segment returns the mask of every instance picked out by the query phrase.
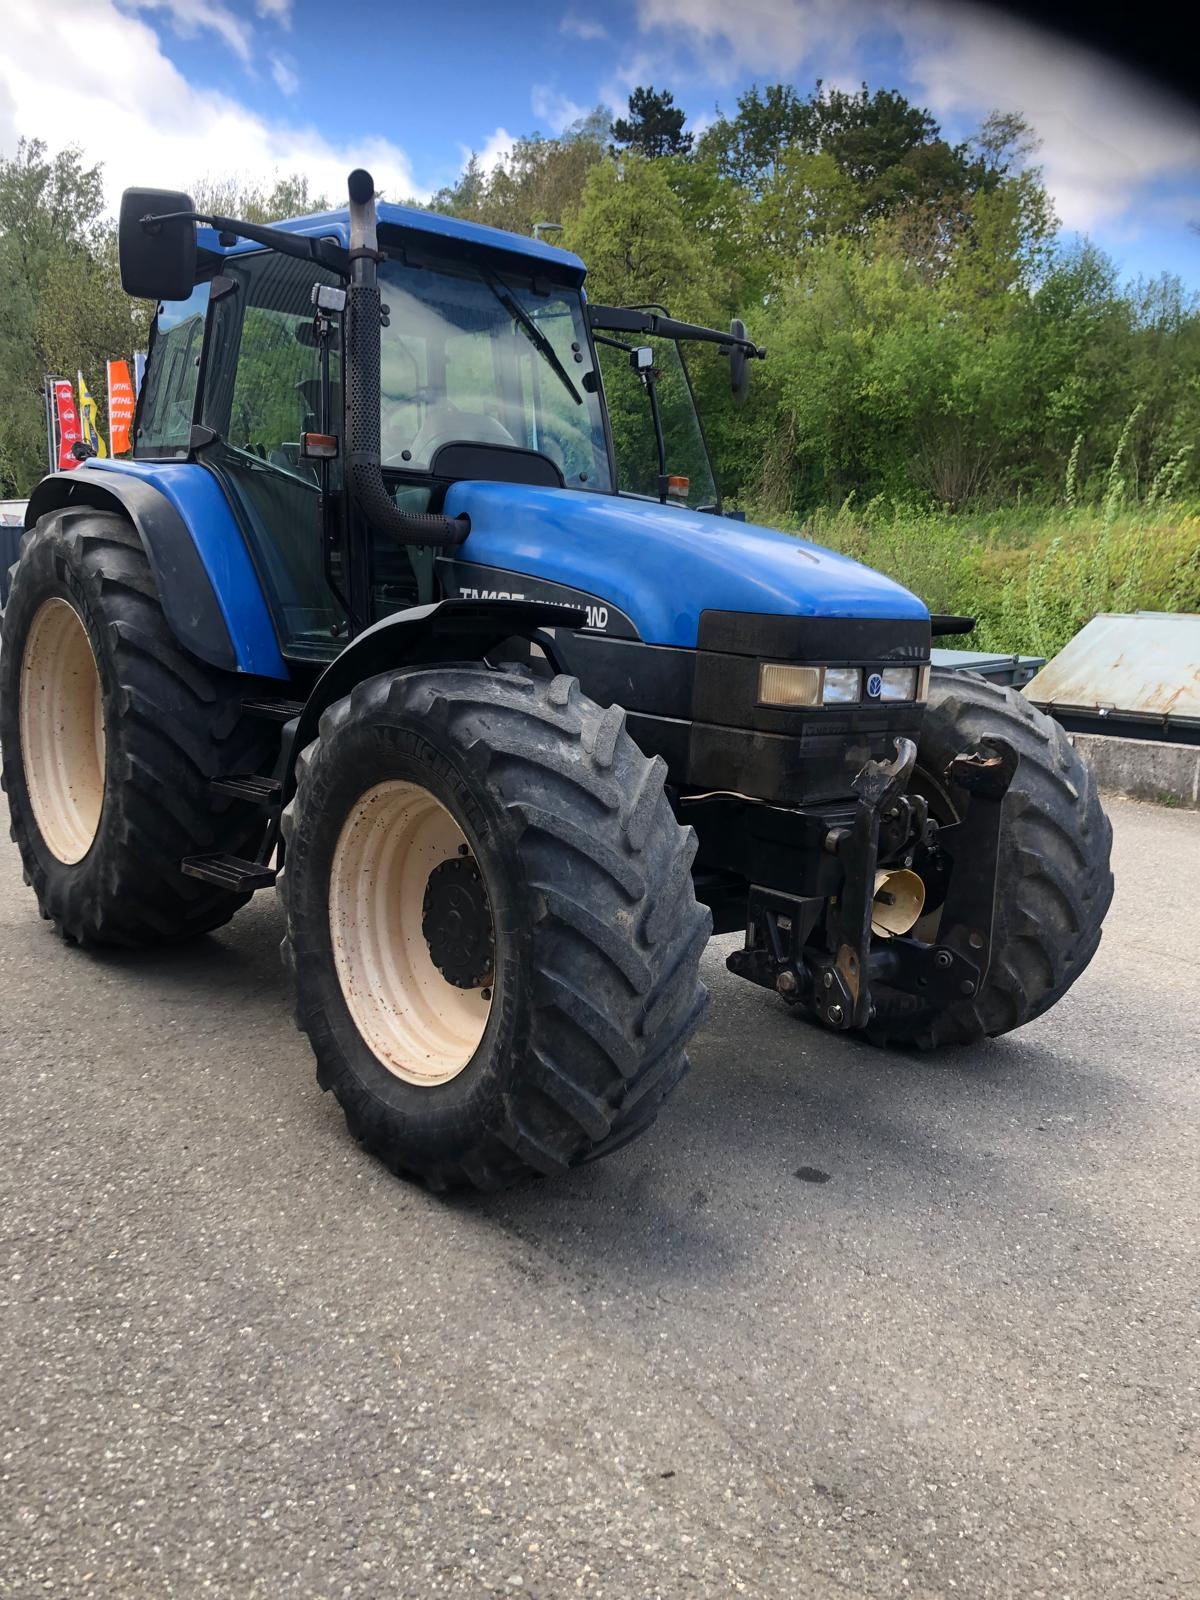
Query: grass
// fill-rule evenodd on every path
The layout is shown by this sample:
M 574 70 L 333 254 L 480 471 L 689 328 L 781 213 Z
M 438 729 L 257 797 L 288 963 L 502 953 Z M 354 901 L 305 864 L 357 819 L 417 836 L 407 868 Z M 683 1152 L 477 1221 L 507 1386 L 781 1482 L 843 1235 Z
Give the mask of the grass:
M 1052 657 L 1094 614 L 1140 610 L 1200 612 L 1200 504 L 1165 503 L 1128 505 L 1111 489 L 1100 504 L 1047 507 L 1009 507 L 983 512 L 928 512 L 880 499 L 866 506 L 819 510 L 805 519 L 769 519 L 779 526 L 849 555 L 897 579 L 920 596 L 933 611 L 977 616 L 978 627 L 960 642 L 966 648 Z

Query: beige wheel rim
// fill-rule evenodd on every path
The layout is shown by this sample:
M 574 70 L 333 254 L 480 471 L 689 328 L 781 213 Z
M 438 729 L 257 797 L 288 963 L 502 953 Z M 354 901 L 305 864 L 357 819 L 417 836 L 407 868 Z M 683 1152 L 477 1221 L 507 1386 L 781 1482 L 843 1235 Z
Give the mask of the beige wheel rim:
M 21 670 L 19 722 L 24 777 L 35 821 L 46 847 L 64 864 L 75 864 L 88 853 L 96 836 L 103 804 L 105 777 L 105 732 L 101 682 L 91 643 L 79 613 L 64 599 L 56 597 L 45 601 L 35 614 L 25 644 Z
M 431 875 L 441 864 L 469 854 L 468 840 L 450 812 L 427 790 L 406 781 L 388 781 L 368 789 L 354 805 L 342 828 L 331 864 L 329 906 L 332 949 L 342 994 L 359 1033 L 382 1065 L 407 1083 L 425 1087 L 445 1083 L 465 1070 L 482 1040 L 493 1002 L 490 970 L 476 987 L 464 988 L 450 982 L 436 964 L 423 928 L 423 910 Z

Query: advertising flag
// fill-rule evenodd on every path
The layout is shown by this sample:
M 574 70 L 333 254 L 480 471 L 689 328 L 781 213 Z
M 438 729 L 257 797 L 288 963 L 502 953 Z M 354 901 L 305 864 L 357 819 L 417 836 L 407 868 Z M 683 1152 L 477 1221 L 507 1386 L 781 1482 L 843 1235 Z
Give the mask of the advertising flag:
M 130 437 L 134 411 L 134 393 L 127 360 L 108 360 L 107 365 L 107 381 L 110 454 L 114 457 L 126 453 L 130 448 Z
M 97 405 L 87 388 L 81 370 L 78 377 L 79 415 L 81 432 L 84 440 L 90 447 L 94 455 L 104 458 L 107 454 L 106 445 L 97 427 Z
M 66 379 L 55 379 L 53 383 L 54 411 L 58 440 L 57 461 L 59 470 L 74 470 L 80 463 L 72 453 L 72 446 L 82 438 L 79 416 L 71 383 Z

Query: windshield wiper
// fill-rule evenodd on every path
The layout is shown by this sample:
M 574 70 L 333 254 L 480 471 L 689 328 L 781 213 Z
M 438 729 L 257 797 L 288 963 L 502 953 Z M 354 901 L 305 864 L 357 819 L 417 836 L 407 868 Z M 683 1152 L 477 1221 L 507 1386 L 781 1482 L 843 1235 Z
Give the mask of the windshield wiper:
M 522 327 L 530 341 L 547 362 L 578 406 L 583 404 L 583 398 L 558 357 L 550 341 L 521 305 L 508 291 L 498 279 L 483 267 L 478 267 L 479 275 L 499 302 Z

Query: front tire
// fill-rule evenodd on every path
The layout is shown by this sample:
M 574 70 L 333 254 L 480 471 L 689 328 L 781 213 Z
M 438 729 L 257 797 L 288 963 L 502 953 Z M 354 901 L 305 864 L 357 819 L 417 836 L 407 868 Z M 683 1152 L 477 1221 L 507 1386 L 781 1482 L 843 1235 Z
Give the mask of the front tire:
M 1022 694 L 973 674 L 932 673 L 929 704 L 920 740 L 913 786 L 927 794 L 932 815 L 947 823 L 965 814 L 970 829 L 970 797 L 945 781 L 951 759 L 989 734 L 1008 740 L 1020 757 L 1017 771 L 1003 803 L 991 959 L 980 993 L 938 1011 L 929 1008 L 879 1020 L 867 1030 L 876 1042 L 911 1044 L 923 1048 L 970 1043 L 1009 1032 L 1041 1015 L 1059 1000 L 1084 971 L 1097 950 L 1114 887 L 1110 866 L 1111 832 L 1092 773 L 1059 724 L 1035 708 Z M 917 924 L 917 936 L 935 937 L 936 927 Z
M 690 875 L 696 835 L 678 825 L 663 790 L 664 764 L 644 757 L 624 729 L 624 713 L 587 701 L 574 680 L 451 665 L 387 674 L 366 681 L 323 714 L 319 738 L 301 754 L 296 795 L 284 813 L 285 862 L 278 883 L 287 918 L 285 954 L 294 971 L 298 1025 L 311 1038 L 320 1085 L 335 1092 L 354 1136 L 396 1172 L 436 1187 L 498 1188 L 530 1173 L 559 1174 L 640 1134 L 688 1068 L 685 1047 L 706 1001 L 697 972 L 712 920 L 695 899 Z

